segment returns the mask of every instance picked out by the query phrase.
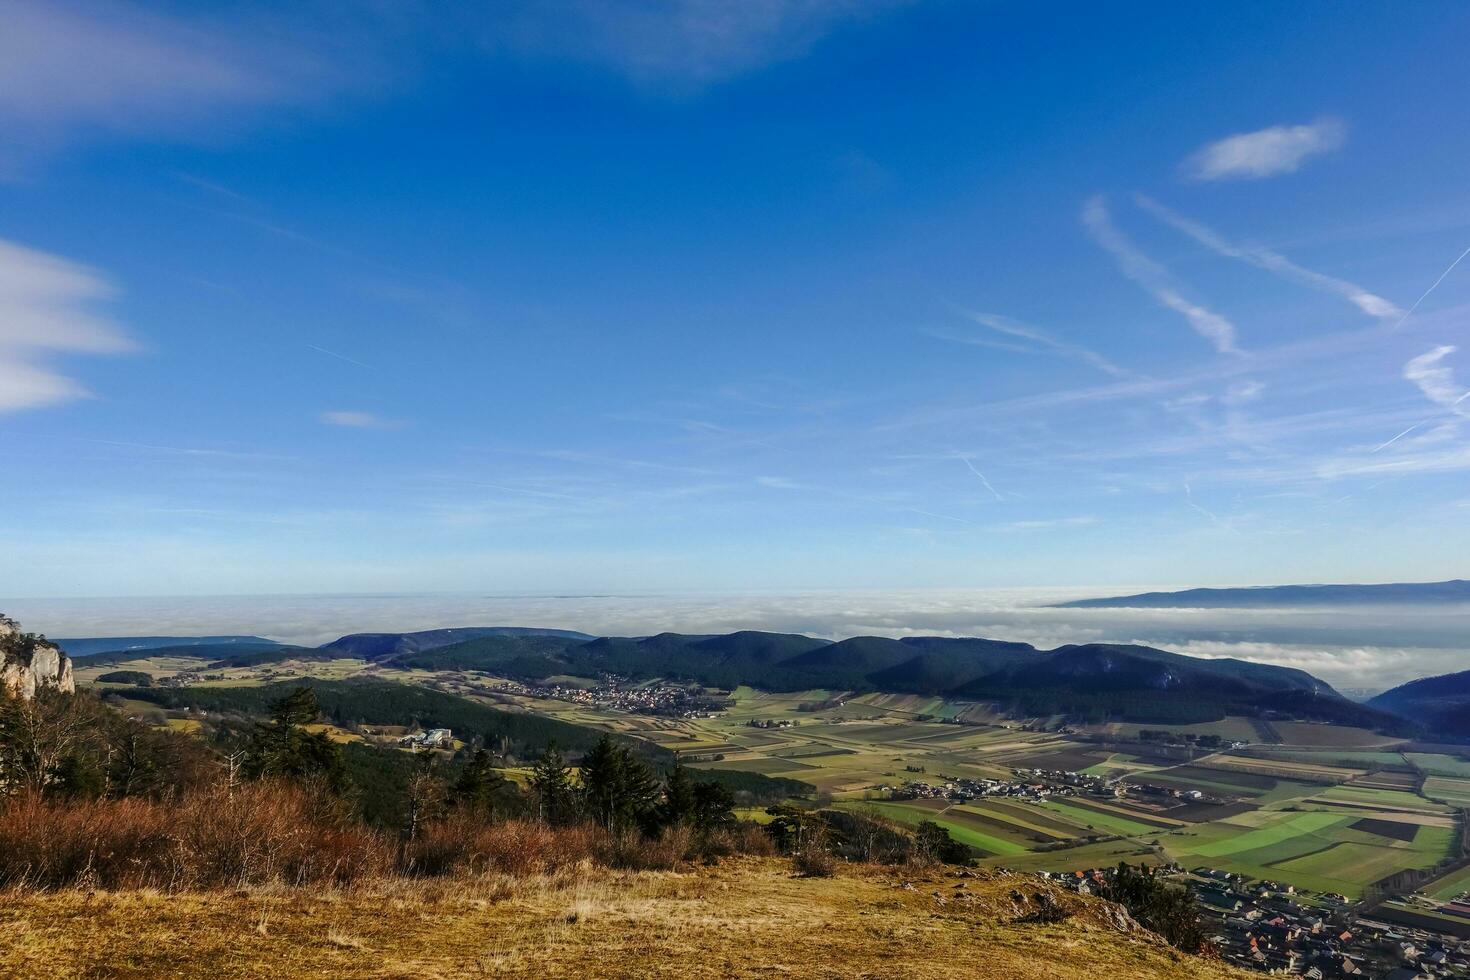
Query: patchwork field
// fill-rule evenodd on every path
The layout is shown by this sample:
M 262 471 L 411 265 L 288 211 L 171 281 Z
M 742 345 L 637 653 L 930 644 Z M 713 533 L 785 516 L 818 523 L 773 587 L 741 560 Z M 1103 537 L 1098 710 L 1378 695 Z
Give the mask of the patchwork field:
M 1429 869 L 1457 852 L 1463 810 L 1470 808 L 1470 761 L 1452 746 L 1407 746 L 1360 729 L 1238 718 L 1202 725 L 1170 726 L 1172 735 L 1210 735 L 1246 745 L 1225 752 L 1136 740 L 1146 725 L 1111 724 L 1064 732 L 1027 729 L 985 705 L 916 696 L 817 690 L 773 694 L 743 687 L 731 693 L 731 708 L 709 718 L 658 718 L 512 693 L 500 680 L 483 674 L 386 670 L 357 661 L 328 661 L 209 671 L 205 684 L 262 683 L 298 675 L 338 679 L 359 674 L 439 687 L 488 703 L 647 739 L 684 755 L 688 763 L 800 780 L 841 809 L 865 809 L 905 825 L 933 819 L 989 864 L 1027 870 L 1069 871 L 1126 861 L 1212 867 L 1354 897 L 1379 879 L 1405 869 Z M 962 778 L 1012 780 L 1017 768 L 1072 771 L 1122 782 L 1127 796 L 1075 795 L 1038 801 L 987 796 L 962 803 L 944 799 L 891 800 L 891 791 L 909 781 L 940 784 Z M 160 658 L 125 665 L 163 677 L 201 664 Z M 1470 886 L 1470 870 L 1433 883 L 1434 894 L 1456 894 Z M 124 707 L 178 727 L 191 723 L 184 717 L 165 718 L 153 704 L 129 701 Z M 111 668 L 88 667 L 84 683 Z

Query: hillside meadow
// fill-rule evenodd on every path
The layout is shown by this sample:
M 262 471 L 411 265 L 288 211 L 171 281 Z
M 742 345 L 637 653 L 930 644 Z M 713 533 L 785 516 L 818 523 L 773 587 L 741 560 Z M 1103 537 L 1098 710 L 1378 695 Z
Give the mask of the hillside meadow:
M 1221 980 L 1248 975 L 1215 961 L 1180 954 L 1103 902 L 1066 893 L 1029 876 L 1001 872 L 844 867 L 832 878 L 797 878 L 785 861 L 739 857 L 709 868 L 637 873 L 581 868 L 528 877 L 489 876 L 444 881 L 376 880 L 350 888 L 275 888 L 172 894 L 151 891 L 10 892 L 0 904 L 0 975 L 35 980 L 141 980 L 164 976 L 209 976 L 215 980 L 286 977 L 331 980 L 453 980 L 488 977 L 869 978 L 901 976 L 924 980 L 947 980 L 958 975 L 1012 980 L 1089 980 L 1101 974 L 1149 980 Z M 1048 891 L 1069 913 L 1060 923 L 1025 922 L 1037 891 Z

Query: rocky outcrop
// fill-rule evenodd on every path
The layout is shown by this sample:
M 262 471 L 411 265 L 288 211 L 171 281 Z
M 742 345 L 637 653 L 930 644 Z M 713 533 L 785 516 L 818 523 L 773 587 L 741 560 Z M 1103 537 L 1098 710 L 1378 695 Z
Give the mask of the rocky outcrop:
M 75 689 L 72 663 L 66 653 L 37 634 L 23 633 L 16 622 L 0 614 L 0 692 L 30 700 L 40 688 L 53 687 L 72 693 Z

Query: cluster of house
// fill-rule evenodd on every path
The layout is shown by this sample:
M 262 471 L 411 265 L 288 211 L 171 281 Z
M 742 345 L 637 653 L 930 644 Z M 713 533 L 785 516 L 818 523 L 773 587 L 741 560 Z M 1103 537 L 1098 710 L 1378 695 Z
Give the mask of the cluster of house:
M 1470 942 L 1453 935 L 1388 923 L 1358 911 L 1343 895 L 1299 893 L 1291 886 L 1268 881 L 1256 881 L 1217 869 L 1197 868 L 1188 873 L 1174 864 L 1158 871 L 1194 886 L 1203 917 L 1224 960 L 1256 971 L 1321 980 L 1360 978 L 1367 980 L 1429 980 L 1433 978 L 1470 976 Z M 1107 881 L 1111 870 L 1091 870 L 1056 876 L 1083 894 L 1091 894 Z
M 1027 800 L 1042 800 L 1047 798 L 1087 794 L 1102 797 L 1114 797 L 1118 787 L 1114 780 L 1075 772 L 1034 769 L 1013 769 L 1014 779 L 1010 780 L 940 776 L 942 782 L 934 783 L 916 780 L 907 781 L 901 786 L 879 786 L 880 790 L 888 793 L 891 800 L 906 800 L 932 798 L 961 802 L 982 797 L 1006 797 Z
M 408 734 L 399 737 L 398 741 L 399 747 L 420 749 L 449 748 L 453 747 L 453 737 L 450 729 L 442 728 L 434 728 L 426 731 Z
M 1224 800 L 1209 795 L 1197 789 L 1164 786 L 1130 780 L 1120 786 L 1120 794 L 1138 798 L 1170 798 L 1187 802 L 1223 804 Z
M 665 717 L 686 718 L 710 718 L 725 707 L 725 702 L 704 693 L 701 689 L 661 682 L 624 686 L 621 678 L 608 675 L 592 686 L 534 685 L 508 680 L 495 686 L 498 691 L 543 699 L 550 699 L 602 709 Z
M 790 719 L 753 719 L 747 722 L 748 727 L 763 729 L 778 729 L 796 727 L 797 721 Z

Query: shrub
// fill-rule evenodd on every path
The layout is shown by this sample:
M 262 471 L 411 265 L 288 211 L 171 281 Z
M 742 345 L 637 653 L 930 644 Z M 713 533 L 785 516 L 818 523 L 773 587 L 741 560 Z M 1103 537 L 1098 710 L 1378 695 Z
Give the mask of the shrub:
M 649 838 L 631 830 L 617 831 L 602 835 L 597 854 L 599 862 L 613 868 L 629 870 L 672 870 L 691 855 L 694 836 L 690 828 L 675 826 L 665 828 L 658 837 Z
M 399 858 L 399 869 L 405 874 L 427 876 L 497 873 L 519 876 L 556 872 L 596 858 L 599 833 L 589 826 L 556 827 L 521 821 L 491 823 L 473 814 L 456 812 L 443 819 L 426 825 L 416 839 L 405 844 Z
M 24 793 L 0 806 L 0 883 L 47 888 L 85 886 L 109 888 L 155 887 L 168 890 L 272 884 L 300 885 L 321 883 L 348 884 L 391 868 L 391 848 L 381 836 L 349 820 L 334 804 L 305 789 L 263 782 L 231 791 L 221 787 L 196 793 L 172 805 L 138 799 L 55 802 Z
M 818 845 L 811 845 L 793 853 L 792 858 L 793 866 L 802 877 L 830 877 L 835 871 L 835 859 L 825 848 Z
M 347 885 L 395 873 L 412 877 L 527 876 L 556 873 L 592 863 L 628 870 L 669 870 L 718 846 L 722 853 L 770 853 L 773 845 L 757 826 L 745 823 L 704 837 L 689 827 L 666 828 L 658 837 L 648 837 L 631 828 L 612 832 L 588 823 L 559 827 L 519 820 L 497 821 L 469 810 L 452 810 L 442 818 L 426 822 L 414 839 L 399 842 L 358 822 L 336 796 L 289 783 L 260 781 L 230 789 L 220 785 L 167 802 L 140 798 L 67 800 L 26 793 L 0 799 L 0 887 L 137 889 L 179 890 L 265 886 Z

